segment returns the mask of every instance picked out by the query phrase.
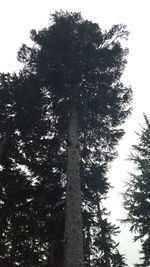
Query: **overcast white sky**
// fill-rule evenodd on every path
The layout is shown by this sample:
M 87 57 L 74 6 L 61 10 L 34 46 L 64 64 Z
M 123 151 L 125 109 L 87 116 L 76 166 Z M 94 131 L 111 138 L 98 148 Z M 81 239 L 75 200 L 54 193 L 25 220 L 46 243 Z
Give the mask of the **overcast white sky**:
M 136 136 L 134 132 L 139 130 L 139 125 L 143 120 L 142 116 L 143 112 L 150 114 L 150 80 L 150 70 L 149 66 L 150 62 L 150 32 L 149 28 L 150 22 L 150 0 L 94 0 L 90 1 L 80 0 L 73 1 L 65 0 L 12 0 L 0 0 L 0 7 L 0 72 L 12 72 L 18 69 L 19 65 L 16 58 L 17 52 L 22 43 L 30 44 L 29 33 L 32 28 L 40 29 L 48 24 L 49 14 L 61 9 L 76 12 L 81 12 L 83 18 L 91 20 L 98 23 L 102 29 L 109 28 L 113 24 L 121 23 L 126 24 L 130 33 L 129 39 L 126 44 L 130 51 L 128 58 L 128 64 L 124 73 L 123 80 L 126 85 L 131 85 L 133 89 L 133 111 L 132 115 L 127 121 L 125 125 L 126 133 L 119 146 L 119 156 L 113 163 L 109 174 L 110 180 L 115 188 L 110 193 L 110 198 L 107 202 L 108 207 L 112 213 L 111 217 L 114 222 L 124 216 L 124 212 L 121 206 L 121 197 L 118 193 L 122 191 L 124 186 L 123 181 L 127 178 L 128 174 L 134 168 L 126 160 L 130 152 L 131 145 L 136 142 Z M 119 238 L 121 252 L 125 253 L 130 267 L 132 267 L 135 262 L 138 258 L 138 246 L 131 242 L 131 237 L 129 233 L 128 227 L 122 226 L 122 232 Z

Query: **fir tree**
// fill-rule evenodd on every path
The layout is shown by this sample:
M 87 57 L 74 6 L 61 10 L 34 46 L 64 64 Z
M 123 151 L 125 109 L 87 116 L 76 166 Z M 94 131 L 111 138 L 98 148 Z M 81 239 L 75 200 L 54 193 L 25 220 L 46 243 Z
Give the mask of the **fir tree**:
M 80 148 L 80 139 L 82 139 L 86 148 L 87 146 L 86 141 L 90 149 L 98 150 L 97 143 L 108 147 L 109 151 L 114 146 L 122 135 L 122 130 L 118 128 L 129 113 L 129 109 L 126 106 L 130 99 L 130 89 L 123 86 L 119 80 L 125 65 L 125 58 L 126 50 L 121 48 L 118 37 L 126 38 L 127 34 L 124 29 L 124 26 L 115 26 L 108 32 L 103 34 L 98 25 L 82 19 L 80 14 L 62 13 L 56 13 L 52 16 L 53 20 L 50 26 L 37 33 L 34 31 L 31 32 L 31 38 L 36 43 L 36 47 L 30 48 L 23 46 L 19 53 L 19 59 L 25 61 L 25 70 L 30 73 L 34 72 L 38 74 L 42 82 L 44 87 L 49 88 L 50 94 L 53 101 L 52 105 L 57 115 L 58 121 L 61 120 L 60 125 L 62 132 L 67 143 L 67 177 L 66 200 L 65 239 L 66 244 L 65 253 L 65 266 L 84 266 L 83 248 L 81 199 L 79 154 Z M 89 138 L 83 139 L 83 135 Z M 101 157 L 105 157 L 102 152 Z
M 31 48 L 23 45 L 18 54 L 18 59 L 24 63 L 24 70 L 12 82 L 14 104 L 11 107 L 13 116 L 7 116 L 14 121 L 12 130 L 13 138 L 17 152 L 11 160 L 15 167 L 22 165 L 28 170 L 23 174 L 19 171 L 23 180 L 23 186 L 29 187 L 30 194 L 26 194 L 20 205 L 20 197 L 15 193 L 16 200 L 14 210 L 14 216 L 7 219 L 9 226 L 5 228 L 6 236 L 5 240 L 9 240 L 8 233 L 13 244 L 13 259 L 10 253 L 11 244 L 7 242 L 7 249 L 8 259 L 23 266 L 43 266 L 47 264 L 51 266 L 63 266 L 63 246 L 65 256 L 64 267 L 83 267 L 86 260 L 90 266 L 90 243 L 93 237 L 90 230 L 95 218 L 99 214 L 92 214 L 91 207 L 97 208 L 97 192 L 102 197 L 106 195 L 109 187 L 106 175 L 109 164 L 116 155 L 115 147 L 118 141 L 123 136 L 123 131 L 120 126 L 124 121 L 130 112 L 129 104 L 131 99 L 131 89 L 124 86 L 120 81 L 126 62 L 125 57 L 128 50 L 121 47 L 120 38 L 127 38 L 127 33 L 124 25 L 115 25 L 107 32 L 103 33 L 97 24 L 83 19 L 79 13 L 57 12 L 51 16 L 50 26 L 38 32 L 31 30 L 31 38 L 35 45 Z M 83 231 L 84 229 L 84 236 L 88 235 L 89 243 L 89 251 L 84 252 Z M 13 241 L 19 232 L 22 232 L 19 251 L 17 244 Z M 18 213 L 20 218 L 24 215 L 24 224 L 17 227 Z M 104 247 L 100 247 L 104 253 L 105 261 L 109 258 Z M 88 216 L 88 220 L 82 221 L 82 215 Z M 101 232 L 105 231 L 101 220 Z M 9 123 L 4 128 L 4 134 Z M 64 198 L 67 203 L 64 207 Z M 4 150 L 0 149 L 2 156 Z M 14 146 L 11 152 L 14 153 Z M 95 243 L 95 247 L 100 246 Z M 8 168 L 12 171 L 13 167 Z
M 141 240 L 142 248 L 141 252 L 143 255 L 141 258 L 142 262 L 140 265 L 141 266 L 145 267 L 150 265 L 150 252 L 149 248 L 150 236 L 150 230 L 149 232 L 150 226 L 150 177 L 149 179 L 150 171 L 150 125 L 148 117 L 144 114 L 145 121 L 145 125 L 142 129 L 141 133 L 139 135 L 139 140 L 138 144 L 133 146 L 133 151 L 131 155 L 131 159 L 134 163 L 136 167 L 136 172 L 130 176 L 130 178 L 127 184 L 126 192 L 124 194 L 124 206 L 128 213 L 126 221 L 131 224 L 131 229 L 135 234 L 135 240 Z

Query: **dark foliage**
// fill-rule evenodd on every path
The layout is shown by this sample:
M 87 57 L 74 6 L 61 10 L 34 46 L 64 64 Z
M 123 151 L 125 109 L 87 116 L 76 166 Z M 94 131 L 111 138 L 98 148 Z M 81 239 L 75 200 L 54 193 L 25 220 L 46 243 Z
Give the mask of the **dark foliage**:
M 131 223 L 131 229 L 135 234 L 135 241 L 140 239 L 142 246 L 141 252 L 143 255 L 141 258 L 142 262 L 139 266 L 144 266 L 142 267 L 150 266 L 150 252 L 149 248 L 150 242 L 150 125 L 148 117 L 144 115 L 145 119 L 145 125 L 139 135 L 139 140 L 138 144 L 133 146 L 133 151 L 131 155 L 131 159 L 134 163 L 136 167 L 136 173 L 132 174 L 127 184 L 127 190 L 124 194 L 124 206 L 128 213 L 127 219 L 125 221 Z
M 1 267 L 6 265 L 3 261 L 9 266 L 48 266 L 61 267 L 63 259 L 65 208 L 66 188 L 66 168 L 68 137 L 68 124 L 74 92 L 78 90 L 79 134 L 80 158 L 80 172 L 82 188 L 85 246 L 85 263 L 87 267 L 108 266 L 108 261 L 114 266 L 118 267 L 125 266 L 124 257 L 120 255 L 112 236 L 117 233 L 117 229 L 107 221 L 105 211 L 99 209 L 99 203 L 105 198 L 110 186 L 106 176 L 109 164 L 116 155 L 116 144 L 123 135 L 123 131 L 120 127 L 130 112 L 131 89 L 124 86 L 120 81 L 126 62 L 125 57 L 128 51 L 121 47 L 120 39 L 128 37 L 124 25 L 115 25 L 107 32 L 103 33 L 97 24 L 83 19 L 79 13 L 57 12 L 51 16 L 50 26 L 38 32 L 31 30 L 31 38 L 34 43 L 32 48 L 23 45 L 18 53 L 18 59 L 24 63 L 24 68 L 18 75 L 0 74 L 0 180 L 0 223 L 1 227 L 0 234 L 0 255 Z

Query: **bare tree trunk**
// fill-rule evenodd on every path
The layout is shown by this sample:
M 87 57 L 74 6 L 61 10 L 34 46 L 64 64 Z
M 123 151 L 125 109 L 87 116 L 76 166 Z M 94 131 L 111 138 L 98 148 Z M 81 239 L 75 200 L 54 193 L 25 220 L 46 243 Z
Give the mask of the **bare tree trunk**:
M 83 224 L 82 220 L 81 199 L 81 191 L 80 170 L 79 153 L 78 130 L 78 122 L 77 99 L 77 92 L 76 92 L 73 100 L 72 107 L 69 124 L 68 133 L 68 143 L 67 166 L 67 177 L 66 200 L 66 207 L 65 230 L 65 252 L 64 267 L 84 267 L 84 263 L 83 240 Z

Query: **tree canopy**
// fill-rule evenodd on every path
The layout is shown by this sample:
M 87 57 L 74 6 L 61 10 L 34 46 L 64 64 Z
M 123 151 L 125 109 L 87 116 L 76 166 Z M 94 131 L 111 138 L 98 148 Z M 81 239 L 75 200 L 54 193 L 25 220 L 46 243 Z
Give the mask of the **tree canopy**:
M 19 75 L 1 74 L 0 93 L 1 97 L 0 108 L 0 127 L 1 193 L 0 207 L 1 213 L 2 227 L 0 232 L 2 249 L 0 254 L 1 266 L 9 265 L 14 266 L 51 266 L 58 267 L 63 266 L 65 257 L 65 267 L 86 266 L 125 266 L 124 257 L 118 251 L 117 246 L 111 236 L 117 233 L 117 228 L 109 223 L 105 209 L 99 206 L 105 198 L 110 186 L 107 177 L 107 172 L 110 163 L 116 155 L 116 145 L 124 132 L 121 125 L 130 113 L 131 88 L 124 86 L 120 80 L 126 64 L 126 55 L 128 51 L 121 46 L 121 38 L 127 38 L 128 34 L 124 25 L 114 25 L 108 32 L 102 32 L 98 24 L 83 19 L 80 13 L 57 12 L 51 16 L 50 25 L 38 32 L 31 30 L 31 38 L 34 44 L 31 48 L 23 44 L 18 53 L 18 59 L 25 65 Z

